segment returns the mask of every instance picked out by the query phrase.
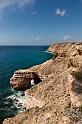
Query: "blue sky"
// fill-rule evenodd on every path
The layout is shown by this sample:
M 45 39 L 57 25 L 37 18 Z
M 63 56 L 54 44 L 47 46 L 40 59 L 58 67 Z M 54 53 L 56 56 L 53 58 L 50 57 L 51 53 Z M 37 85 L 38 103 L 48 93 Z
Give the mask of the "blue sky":
M 46 45 L 51 44 L 55 42 L 59 41 L 72 40 L 70 39 L 77 40 L 82 40 L 82 0 L 0 0 L 0 45 Z

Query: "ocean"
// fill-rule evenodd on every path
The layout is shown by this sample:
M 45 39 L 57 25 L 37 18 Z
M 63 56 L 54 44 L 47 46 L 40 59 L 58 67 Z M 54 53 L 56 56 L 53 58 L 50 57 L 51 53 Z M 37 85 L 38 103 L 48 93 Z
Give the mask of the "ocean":
M 28 68 L 35 65 L 40 64 L 51 58 L 52 58 L 52 54 L 45 52 L 47 50 L 48 46 L 0 46 L 0 122 L 4 119 L 9 117 L 13 117 L 14 115 L 18 113 L 17 108 L 14 106 L 12 98 L 16 91 L 11 88 L 10 83 L 10 76 L 11 78 L 14 72 L 15 71 L 19 69 L 23 69 Z

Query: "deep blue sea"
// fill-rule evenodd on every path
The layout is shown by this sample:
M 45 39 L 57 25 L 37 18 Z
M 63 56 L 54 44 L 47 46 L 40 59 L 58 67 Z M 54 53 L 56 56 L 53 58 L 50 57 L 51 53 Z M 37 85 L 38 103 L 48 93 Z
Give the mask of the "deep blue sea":
M 15 113 L 16 115 L 17 110 L 18 109 L 13 106 L 13 101 L 8 97 L 12 95 L 14 91 L 12 90 L 9 81 L 10 83 L 10 78 L 16 70 L 21 69 L 29 68 L 29 67 L 42 63 L 47 60 L 51 58 L 52 58 L 52 54 L 45 52 L 47 50 L 48 46 L 0 46 L 0 121 L 5 118 L 14 116 Z

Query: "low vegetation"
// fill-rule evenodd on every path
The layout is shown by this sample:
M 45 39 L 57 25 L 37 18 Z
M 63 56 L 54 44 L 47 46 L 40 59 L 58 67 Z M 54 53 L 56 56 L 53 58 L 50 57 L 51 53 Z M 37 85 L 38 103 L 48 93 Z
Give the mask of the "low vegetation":
M 76 72 L 73 72 L 72 74 L 76 79 L 77 80 L 80 82 L 82 82 L 82 68 Z

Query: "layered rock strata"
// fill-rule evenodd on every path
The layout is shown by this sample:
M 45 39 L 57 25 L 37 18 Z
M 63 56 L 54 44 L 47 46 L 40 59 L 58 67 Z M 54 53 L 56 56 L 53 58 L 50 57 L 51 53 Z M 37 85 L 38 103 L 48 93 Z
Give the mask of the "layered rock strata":
M 74 43 L 67 43 L 55 44 L 49 47 L 48 51 L 53 52 L 55 57 L 52 58 L 54 59 L 49 60 L 44 63 L 22 71 L 21 69 L 21 71 L 26 77 L 26 74 L 24 73 L 31 72 L 36 72 L 37 75 L 39 75 L 39 79 L 42 81 L 36 84 L 38 85 L 36 85 L 30 89 L 27 89 L 25 92 L 26 100 L 25 105 L 27 108 L 27 110 L 25 112 L 21 113 L 16 116 L 12 118 L 6 119 L 4 120 L 3 124 L 82 124 L 82 76 L 81 70 L 82 66 L 82 43 L 76 43 L 78 42 Z M 18 76 L 16 72 L 15 75 L 16 73 L 15 79 L 15 81 L 12 77 L 11 81 L 13 86 L 17 86 L 13 84 L 17 84 L 18 87 L 18 82 L 20 82 L 21 85 L 25 87 L 28 81 L 28 78 L 25 77 L 25 81 L 23 84 L 23 80 L 19 81 L 18 80 L 18 78 L 21 79 L 20 77 L 16 77 L 17 76 Z
M 10 80 L 10 82 L 11 86 L 15 89 L 23 89 L 21 90 L 25 89 L 30 88 L 31 84 L 31 80 L 33 79 L 36 85 L 37 84 L 40 82 L 41 82 L 41 80 L 39 76 L 36 72 L 31 72 L 24 70 L 19 70 L 15 72 L 13 76 Z

